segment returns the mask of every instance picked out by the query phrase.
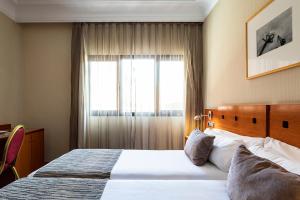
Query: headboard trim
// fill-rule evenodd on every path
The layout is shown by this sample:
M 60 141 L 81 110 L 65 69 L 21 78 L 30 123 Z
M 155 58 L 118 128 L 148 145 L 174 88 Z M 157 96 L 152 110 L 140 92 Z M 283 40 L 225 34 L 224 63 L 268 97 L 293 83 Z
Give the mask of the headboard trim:
M 212 116 L 211 120 L 205 119 L 205 127 L 212 127 L 221 129 L 236 133 L 242 135 L 256 137 L 266 137 L 268 136 L 286 143 L 300 148 L 300 104 L 289 104 L 287 105 L 246 105 L 226 106 L 222 106 L 217 108 L 211 109 L 205 109 L 205 113 L 212 112 Z

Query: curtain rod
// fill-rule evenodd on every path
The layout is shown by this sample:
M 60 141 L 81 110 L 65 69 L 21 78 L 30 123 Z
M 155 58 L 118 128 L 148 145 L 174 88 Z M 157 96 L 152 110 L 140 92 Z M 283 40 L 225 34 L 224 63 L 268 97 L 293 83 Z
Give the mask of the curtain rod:
M 75 22 L 72 24 L 185 24 L 189 25 L 193 24 L 197 25 L 201 25 L 204 23 L 202 22 Z

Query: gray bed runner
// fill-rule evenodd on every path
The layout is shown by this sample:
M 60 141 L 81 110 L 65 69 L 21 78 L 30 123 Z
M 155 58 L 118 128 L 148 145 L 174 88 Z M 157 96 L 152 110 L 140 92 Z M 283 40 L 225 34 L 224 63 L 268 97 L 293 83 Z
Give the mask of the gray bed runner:
M 68 200 L 73 199 L 80 200 L 78 199 L 95 200 L 100 200 L 106 184 L 107 180 L 86 179 L 64 178 L 24 178 L 16 181 L 8 185 L 0 190 L 0 199 L 13 200 L 22 200 L 24 199 L 33 200 L 50 199 L 55 200 Z
M 38 170 L 33 176 L 36 177 L 53 177 L 82 178 L 86 178 L 103 179 L 110 178 L 110 174 L 113 167 L 117 161 L 122 151 L 123 150 L 111 149 L 76 149 L 54 160 L 48 164 Z

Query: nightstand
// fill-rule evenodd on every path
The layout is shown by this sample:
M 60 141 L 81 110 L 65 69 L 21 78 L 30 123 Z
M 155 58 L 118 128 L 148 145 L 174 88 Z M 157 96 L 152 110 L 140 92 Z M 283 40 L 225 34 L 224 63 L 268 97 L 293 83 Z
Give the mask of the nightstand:
M 185 144 L 189 136 L 185 135 L 184 138 Z

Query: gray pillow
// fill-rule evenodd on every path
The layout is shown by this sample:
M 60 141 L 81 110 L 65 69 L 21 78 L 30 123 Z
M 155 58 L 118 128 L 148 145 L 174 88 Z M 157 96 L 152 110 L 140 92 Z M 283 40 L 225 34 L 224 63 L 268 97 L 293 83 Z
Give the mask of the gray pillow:
M 203 133 L 197 129 L 195 129 L 190 135 L 187 141 L 184 149 L 185 153 L 195 165 L 199 166 L 203 165 L 207 162 L 209 155 L 212 150 L 213 146 L 214 136 L 210 136 L 206 134 Z
M 300 200 L 300 176 L 289 172 L 280 166 L 266 159 L 256 156 L 249 151 L 244 145 L 241 145 L 234 154 L 231 165 L 228 177 L 227 187 L 227 191 L 229 196 L 231 200 Z

